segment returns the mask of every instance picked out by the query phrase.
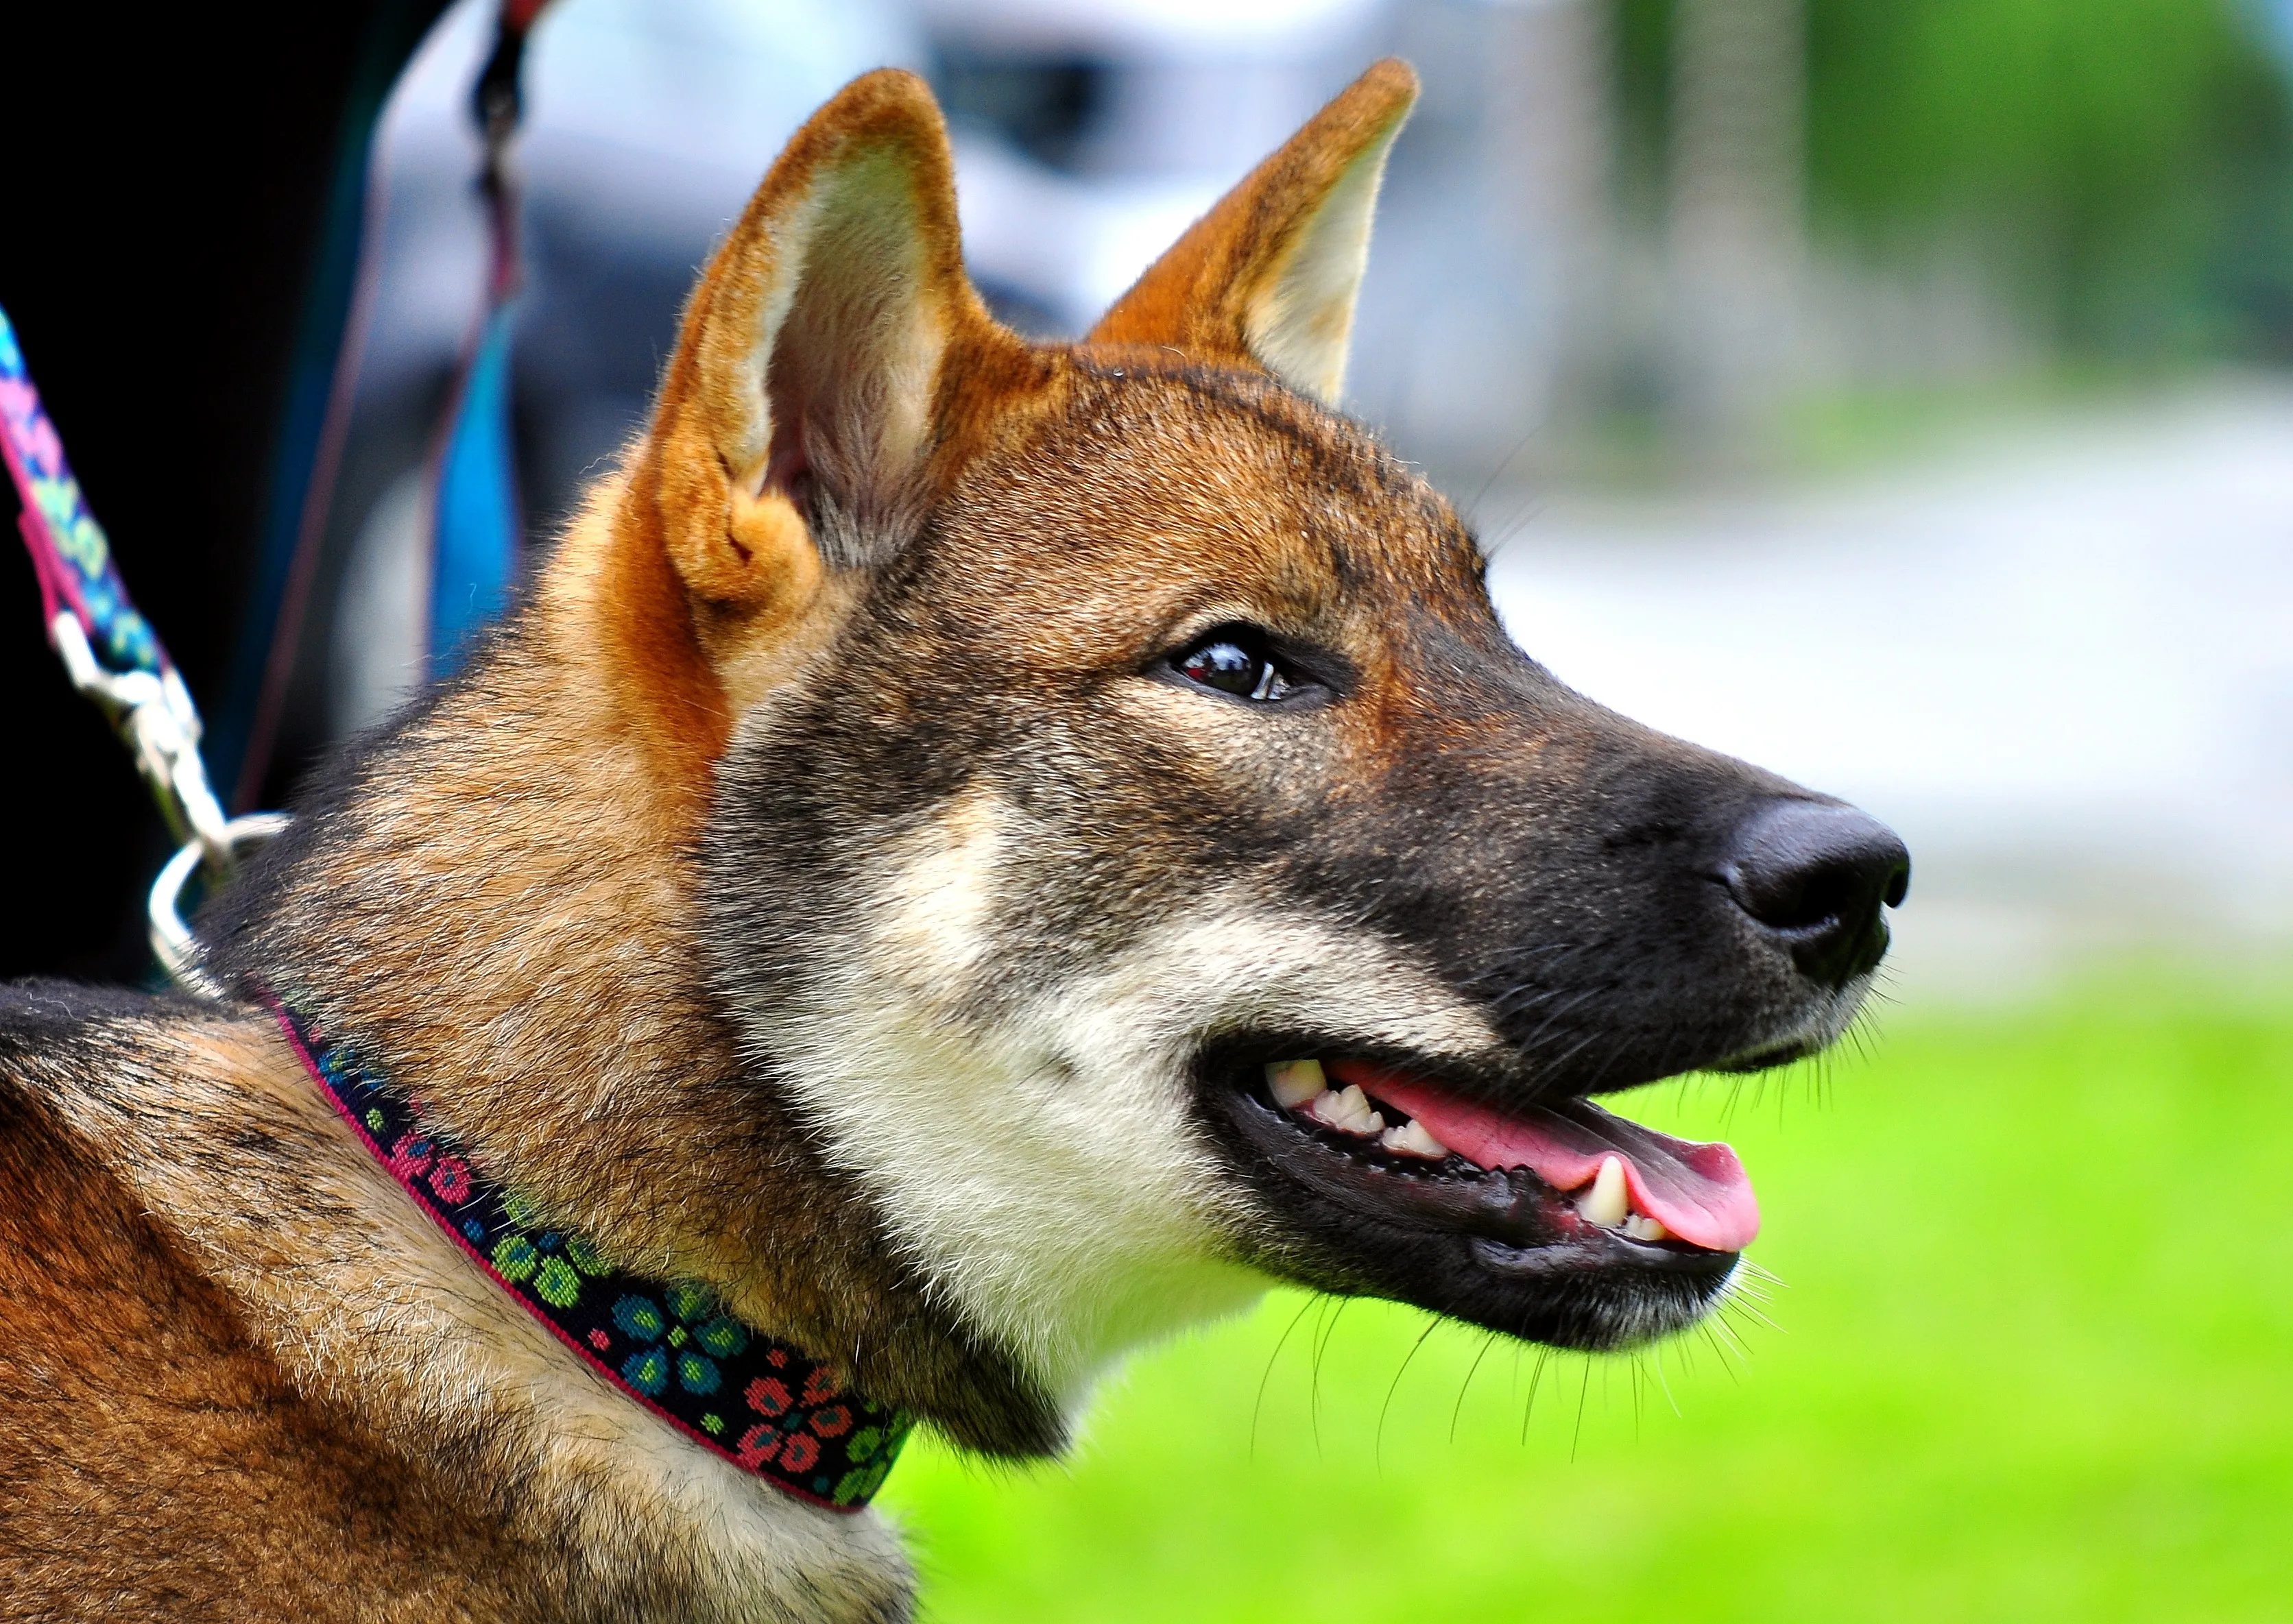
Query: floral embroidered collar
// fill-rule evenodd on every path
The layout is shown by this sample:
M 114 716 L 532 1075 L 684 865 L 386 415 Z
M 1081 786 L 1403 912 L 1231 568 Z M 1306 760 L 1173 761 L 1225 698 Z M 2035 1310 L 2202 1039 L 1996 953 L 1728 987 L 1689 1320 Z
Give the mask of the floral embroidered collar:
M 912 1425 L 909 1413 L 847 1393 L 832 1367 L 758 1334 L 720 1309 L 702 1287 L 652 1281 L 612 1267 L 581 1238 L 543 1227 L 529 1202 L 492 1183 L 446 1141 L 423 1127 L 421 1102 L 396 1095 L 342 1042 L 272 999 L 271 1009 L 302 1062 L 342 1116 L 420 1207 L 498 1284 L 605 1380 L 701 1446 L 806 1501 L 842 1513 L 861 1510 L 880 1487 Z

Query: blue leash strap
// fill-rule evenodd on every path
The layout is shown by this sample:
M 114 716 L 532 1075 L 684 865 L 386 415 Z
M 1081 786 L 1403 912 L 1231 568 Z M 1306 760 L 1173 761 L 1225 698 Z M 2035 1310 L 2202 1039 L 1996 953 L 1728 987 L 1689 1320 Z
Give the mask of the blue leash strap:
M 512 382 L 510 350 L 515 306 L 506 300 L 489 311 L 462 383 L 450 428 L 439 459 L 433 498 L 428 654 L 432 674 L 444 676 L 458 667 L 474 637 L 506 609 L 514 576 L 521 524 L 510 416 Z
M 470 341 L 436 461 L 431 509 L 432 534 L 427 656 L 433 678 L 458 669 L 477 634 L 507 608 L 523 529 L 512 424 L 514 385 L 511 350 L 518 292 L 522 282 L 517 191 L 509 162 L 509 149 L 523 115 L 521 73 L 527 36 L 546 0 L 502 0 L 493 49 L 472 92 L 472 111 L 485 141 L 480 188 L 488 209 L 490 256 L 486 305 Z

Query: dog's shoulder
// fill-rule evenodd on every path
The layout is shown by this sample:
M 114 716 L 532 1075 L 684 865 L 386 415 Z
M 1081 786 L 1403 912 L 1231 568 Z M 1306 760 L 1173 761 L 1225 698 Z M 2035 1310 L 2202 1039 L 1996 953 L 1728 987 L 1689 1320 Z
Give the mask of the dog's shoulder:
M 260 1620 L 733 1617 L 887 1620 L 906 1616 L 911 1581 L 887 1523 L 814 1510 L 684 1441 L 599 1384 L 506 1297 L 493 1291 L 342 1127 L 265 1014 L 247 1007 L 35 983 L 0 989 L 0 1620 L 134 1616 Z
M 77 1102 L 104 1094 L 142 1027 L 157 1037 L 160 1001 L 122 990 L 85 988 L 57 982 L 0 986 L 0 1287 L 11 1311 L 0 1319 L 0 1358 L 33 1360 L 49 1380 L 13 1386 L 15 1394 L 57 1400 L 82 1372 L 111 1362 L 106 1333 L 145 1321 L 161 1300 L 188 1326 L 210 1305 L 199 1303 L 196 1272 L 156 1225 L 97 1142 L 75 1125 Z
M 200 1266 L 199 1237 L 172 1227 L 137 1188 L 122 1151 L 85 1128 L 142 1073 L 163 1068 L 182 1012 L 169 1000 L 46 983 L 0 990 L 0 1618 L 340 1615 L 390 1562 L 455 1553 L 431 1602 L 445 1618 L 487 1608 L 467 1582 L 488 1567 L 458 1549 L 474 1536 L 442 1515 L 410 1473 L 362 1442 L 342 1411 L 302 1394 L 246 1323 L 239 1304 Z
M 179 1271 L 121 1182 L 103 1162 L 98 1149 L 70 1127 L 61 1095 L 79 1071 L 93 1080 L 101 1073 L 101 1044 L 94 1039 L 95 1022 L 112 1017 L 134 1018 L 142 1001 L 130 993 L 30 983 L 0 990 L 0 1293 L 10 1307 L 0 1318 L 0 1357 L 36 1378 L 10 1384 L 18 1397 L 58 1402 L 77 1372 L 109 1361 L 101 1342 L 106 1327 L 130 1320 L 126 1305 Z M 7 1450 L 6 1458 L 21 1464 L 28 1452 L 20 1447 Z M 0 1432 L 21 1411 L 12 1409 Z

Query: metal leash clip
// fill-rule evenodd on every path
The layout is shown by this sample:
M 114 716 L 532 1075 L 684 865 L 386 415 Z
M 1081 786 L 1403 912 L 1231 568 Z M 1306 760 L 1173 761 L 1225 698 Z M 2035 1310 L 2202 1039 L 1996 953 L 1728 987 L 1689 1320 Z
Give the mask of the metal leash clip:
M 218 884 L 233 875 L 244 852 L 283 830 L 289 819 L 275 812 L 229 819 L 212 789 L 199 747 L 203 728 L 195 706 L 175 670 L 112 672 L 98 661 L 77 614 L 61 610 L 50 620 L 49 634 L 75 687 L 101 708 L 131 751 L 180 847 L 158 875 L 147 904 L 149 941 L 163 969 L 183 990 L 209 998 L 223 998 L 226 990 L 201 969 L 202 951 L 182 913 L 183 894 L 195 875 Z

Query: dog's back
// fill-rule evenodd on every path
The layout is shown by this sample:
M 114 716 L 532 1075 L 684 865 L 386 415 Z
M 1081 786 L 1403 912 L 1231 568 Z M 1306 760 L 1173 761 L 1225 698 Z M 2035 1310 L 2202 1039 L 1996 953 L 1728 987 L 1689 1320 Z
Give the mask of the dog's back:
M 509 1616 L 499 1531 L 442 1494 L 421 1462 L 377 1447 L 349 1411 L 300 1389 L 208 1271 L 191 1238 L 167 1224 L 113 1164 L 117 1153 L 73 1126 L 107 1114 L 101 1100 L 138 1074 L 183 1100 L 185 1126 L 201 1121 L 195 1096 L 238 1086 L 220 1067 L 202 1074 L 178 1024 L 188 1012 L 149 999 L 55 985 L 0 991 L 0 1392 L 1 1617 L 29 1619 L 244 1616 L 251 1595 L 279 1617 L 374 1617 L 369 1598 L 399 1590 L 439 1618 Z M 244 1205 L 271 1204 L 280 1224 L 301 1220 L 291 1160 L 252 1112 L 230 1140 L 187 1133 L 175 1164 L 153 1157 L 139 1169 L 157 1180 L 213 1178 Z

